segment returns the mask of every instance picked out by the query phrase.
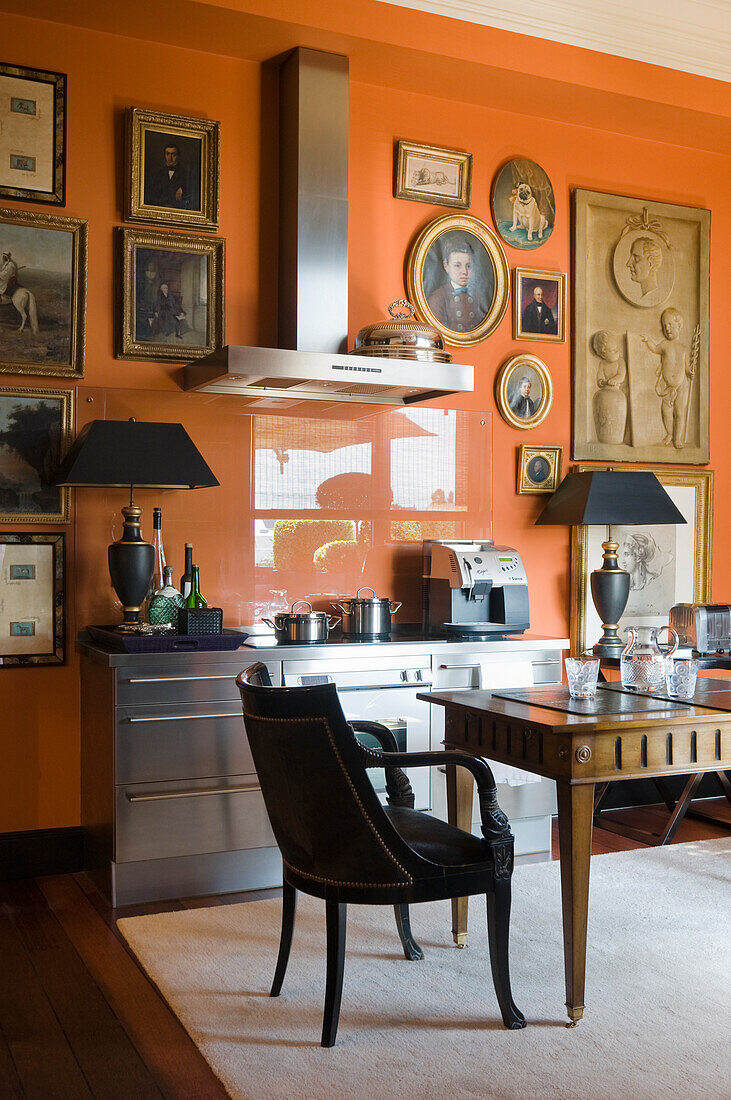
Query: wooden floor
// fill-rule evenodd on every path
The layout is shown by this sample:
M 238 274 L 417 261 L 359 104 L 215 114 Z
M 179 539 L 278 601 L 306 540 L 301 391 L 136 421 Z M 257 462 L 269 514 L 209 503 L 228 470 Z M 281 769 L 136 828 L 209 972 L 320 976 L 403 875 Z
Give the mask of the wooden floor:
M 183 900 L 112 910 L 83 876 L 66 875 L 0 884 L 0 1100 L 13 1097 L 35 1100 L 144 1100 L 163 1097 L 173 1100 L 206 1100 L 227 1095 L 175 1017 L 128 952 L 115 924 L 117 917 L 207 905 L 226 904 L 275 895 L 278 891 Z M 677 832 L 675 844 L 727 835 L 727 829 L 687 817 Z M 665 810 L 656 806 L 615 813 L 637 827 L 658 829 Z M 605 830 L 595 830 L 592 851 L 596 854 L 642 846 Z M 713 800 L 713 811 L 728 820 L 731 808 L 724 799 Z M 557 854 L 557 840 L 554 834 L 554 859 Z

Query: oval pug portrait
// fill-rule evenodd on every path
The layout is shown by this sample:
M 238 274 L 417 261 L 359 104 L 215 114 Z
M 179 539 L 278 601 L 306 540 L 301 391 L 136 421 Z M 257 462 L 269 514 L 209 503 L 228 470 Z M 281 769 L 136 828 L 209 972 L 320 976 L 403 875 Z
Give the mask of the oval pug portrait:
M 437 328 L 448 344 L 470 346 L 478 344 L 494 331 L 506 312 L 509 296 L 509 266 L 501 244 L 491 228 L 470 215 L 446 215 L 428 224 L 417 237 L 409 255 L 407 269 L 407 284 L 410 300 L 414 302 L 421 319 Z
M 512 427 L 524 430 L 530 429 L 542 423 L 550 410 L 553 399 L 553 386 L 548 368 L 538 357 L 526 353 L 513 356 L 503 364 L 496 379 L 496 403 L 501 416 Z

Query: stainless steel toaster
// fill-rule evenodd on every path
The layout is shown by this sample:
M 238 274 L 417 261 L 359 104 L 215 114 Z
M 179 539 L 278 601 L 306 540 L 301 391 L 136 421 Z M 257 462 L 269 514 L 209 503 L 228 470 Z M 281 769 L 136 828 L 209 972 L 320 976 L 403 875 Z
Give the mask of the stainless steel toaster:
M 731 650 L 731 605 L 692 603 L 694 604 L 675 604 L 670 611 L 670 626 L 677 632 L 680 645 L 689 647 L 701 654 L 710 654 L 720 652 L 727 652 Z

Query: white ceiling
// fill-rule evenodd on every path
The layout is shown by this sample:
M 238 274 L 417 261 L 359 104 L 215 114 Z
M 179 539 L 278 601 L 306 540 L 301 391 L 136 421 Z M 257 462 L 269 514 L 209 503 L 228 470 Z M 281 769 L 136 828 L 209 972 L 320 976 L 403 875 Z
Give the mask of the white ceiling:
M 513 4 L 501 0 L 386 0 L 390 3 L 527 35 L 556 41 L 726 81 L 731 80 L 731 0 L 531 0 L 513 0 Z

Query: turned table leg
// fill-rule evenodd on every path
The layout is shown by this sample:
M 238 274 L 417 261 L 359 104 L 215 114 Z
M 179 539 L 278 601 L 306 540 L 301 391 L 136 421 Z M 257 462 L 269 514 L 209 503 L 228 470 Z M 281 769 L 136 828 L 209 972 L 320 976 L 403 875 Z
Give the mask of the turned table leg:
M 465 768 L 449 764 L 446 768 L 448 821 L 467 832 L 471 832 L 474 785 L 472 774 Z M 452 933 L 456 947 L 463 948 L 467 946 L 468 897 L 452 899 Z
M 566 1005 L 572 1027 L 583 1017 L 587 934 L 589 880 L 594 794 L 594 785 L 590 783 L 572 786 L 567 782 L 558 780 L 557 784 L 559 837 L 566 994 Z

